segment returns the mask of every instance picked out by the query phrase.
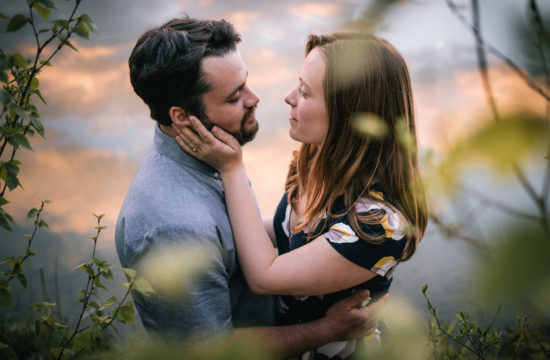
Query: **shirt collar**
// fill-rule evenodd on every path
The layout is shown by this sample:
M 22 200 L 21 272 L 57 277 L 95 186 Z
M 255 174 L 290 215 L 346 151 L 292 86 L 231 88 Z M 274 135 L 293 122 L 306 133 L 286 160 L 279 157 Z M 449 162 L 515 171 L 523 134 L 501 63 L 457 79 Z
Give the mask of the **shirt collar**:
M 170 159 L 175 161 L 178 163 L 202 172 L 210 176 L 217 178 L 217 171 L 213 168 L 205 163 L 189 155 L 180 147 L 175 138 L 173 138 L 164 133 L 156 123 L 155 127 L 154 138 L 154 146 L 158 152 Z

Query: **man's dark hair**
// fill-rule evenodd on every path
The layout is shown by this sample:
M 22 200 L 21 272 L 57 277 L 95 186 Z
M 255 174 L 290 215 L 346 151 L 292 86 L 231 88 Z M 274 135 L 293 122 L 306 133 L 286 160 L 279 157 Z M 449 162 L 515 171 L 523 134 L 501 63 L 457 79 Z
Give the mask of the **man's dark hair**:
M 129 59 L 130 79 L 134 90 L 150 108 L 151 117 L 163 125 L 171 125 L 169 110 L 171 106 L 178 106 L 201 119 L 205 117 L 205 107 L 201 96 L 211 88 L 201 69 L 202 59 L 208 56 L 221 56 L 236 49 L 236 45 L 241 41 L 240 36 L 231 24 L 224 20 L 200 20 L 188 17 L 178 19 L 174 19 L 157 28 L 151 29 L 144 33 L 138 40 Z

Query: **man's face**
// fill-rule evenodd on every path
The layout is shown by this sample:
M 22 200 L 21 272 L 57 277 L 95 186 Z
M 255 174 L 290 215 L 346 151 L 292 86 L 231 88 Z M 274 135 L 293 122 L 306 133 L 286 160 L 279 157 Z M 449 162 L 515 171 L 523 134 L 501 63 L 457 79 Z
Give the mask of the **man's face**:
M 210 91 L 206 92 L 203 96 L 203 101 L 206 107 L 206 119 L 201 119 L 208 128 L 215 124 L 230 133 L 243 145 L 253 139 L 258 130 L 258 123 L 255 117 L 255 109 L 259 100 L 258 96 L 247 86 L 246 82 L 248 71 L 239 51 L 235 50 L 222 56 L 209 56 L 203 59 L 202 69 L 212 87 Z

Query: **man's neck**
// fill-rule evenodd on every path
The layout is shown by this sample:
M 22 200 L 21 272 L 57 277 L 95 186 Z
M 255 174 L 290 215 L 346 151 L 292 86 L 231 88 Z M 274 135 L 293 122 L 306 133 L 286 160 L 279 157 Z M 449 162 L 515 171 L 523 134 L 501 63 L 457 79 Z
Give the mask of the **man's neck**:
M 160 128 L 162 132 L 171 137 L 175 138 L 177 135 L 176 131 L 170 126 L 159 124 L 159 128 Z

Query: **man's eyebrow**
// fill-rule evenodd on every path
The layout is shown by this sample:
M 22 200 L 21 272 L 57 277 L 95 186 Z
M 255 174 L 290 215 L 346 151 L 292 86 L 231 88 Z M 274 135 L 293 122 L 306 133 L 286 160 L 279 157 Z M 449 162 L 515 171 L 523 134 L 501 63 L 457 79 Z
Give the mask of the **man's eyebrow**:
M 226 98 L 226 100 L 230 100 L 234 95 L 243 89 L 246 84 L 246 80 L 245 81 L 233 90 Z M 247 78 L 248 74 L 248 72 L 247 71 L 245 78 L 245 79 Z

